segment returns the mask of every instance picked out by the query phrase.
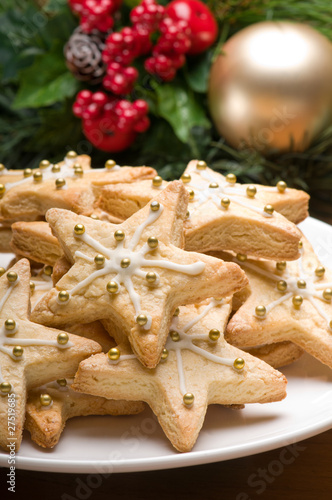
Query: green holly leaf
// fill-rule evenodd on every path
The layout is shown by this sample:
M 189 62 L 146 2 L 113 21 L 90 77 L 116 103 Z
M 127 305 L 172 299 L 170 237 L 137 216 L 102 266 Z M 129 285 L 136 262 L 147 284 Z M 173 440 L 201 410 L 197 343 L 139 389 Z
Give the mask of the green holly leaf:
M 202 106 L 192 90 L 187 88 L 184 82 L 178 79 L 166 84 L 158 84 L 156 81 L 153 85 L 157 96 L 157 113 L 167 121 L 169 122 L 173 129 L 175 134 L 184 144 L 191 140 L 191 130 L 195 125 L 206 129 L 210 128 L 211 124 L 206 115 L 204 107 Z
M 14 109 L 29 108 L 35 108 L 49 106 L 75 94 L 79 88 L 79 83 L 67 69 L 64 58 L 62 44 L 55 43 L 49 52 L 36 56 L 33 64 L 20 72 L 20 87 L 13 105 Z
M 187 83 L 192 90 L 199 93 L 206 93 L 208 89 L 208 84 L 211 65 L 213 55 L 213 51 L 211 50 L 200 55 L 193 57 L 188 60 L 187 66 L 183 68 L 183 72 Z

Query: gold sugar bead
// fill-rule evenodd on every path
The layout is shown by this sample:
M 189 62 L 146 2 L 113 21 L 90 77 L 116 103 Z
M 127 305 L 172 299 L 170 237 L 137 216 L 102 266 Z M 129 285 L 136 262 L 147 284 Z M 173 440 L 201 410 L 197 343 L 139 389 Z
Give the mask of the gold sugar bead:
M 237 178 L 235 174 L 231 173 L 230 173 L 226 175 L 226 181 L 231 184 L 235 184 L 237 182 Z
M 187 211 L 186 214 L 185 218 L 188 219 L 190 218 L 190 211 Z
M 179 307 L 177 307 L 174 312 L 173 315 L 174 316 L 178 316 L 180 312 L 180 311 Z
M 60 387 L 66 387 L 67 385 L 67 380 L 64 378 L 60 379 L 59 380 L 58 378 L 57 383 Z
M 12 388 L 11 384 L 7 382 L 2 382 L 0 385 L 0 390 L 2 394 L 9 394 L 11 392 Z
M 128 268 L 130 266 L 131 262 L 129 258 L 125 258 L 121 260 L 120 264 L 121 268 Z
M 155 176 L 152 180 L 152 183 L 153 187 L 159 187 L 161 186 L 163 181 L 162 177 L 158 175 L 159 176 Z
M 143 326 L 147 324 L 148 320 L 147 316 L 144 314 L 139 314 L 136 318 L 136 322 L 139 326 Z
M 279 271 L 283 271 L 285 270 L 287 265 L 286 261 L 280 261 L 282 262 L 277 262 L 276 265 L 276 269 Z
M 280 193 L 284 193 L 287 187 L 287 186 L 286 182 L 282 181 L 279 181 L 277 184 L 277 188 Z
M 98 266 L 103 266 L 105 263 L 105 257 L 103 255 L 99 254 L 98 254 L 94 257 L 94 261 L 97 267 Z
M 32 174 L 32 169 L 28 168 L 26 168 L 25 170 L 24 168 L 23 176 L 26 178 L 31 176 Z
M 34 181 L 37 182 L 41 182 L 43 178 L 43 176 L 42 172 L 41 172 L 37 170 L 37 171 L 34 172 L 33 177 Z
M 18 277 L 17 273 L 13 271 L 9 271 L 7 274 L 7 280 L 11 283 L 15 283 L 17 281 Z
M 68 291 L 62 290 L 58 293 L 58 300 L 63 303 L 67 302 L 69 300 L 70 296 Z
M 302 305 L 303 301 L 303 297 L 299 295 L 294 295 L 296 296 L 293 296 L 292 300 L 294 307 L 298 308 L 299 307 Z
M 84 225 L 79 223 L 80 224 L 76 224 L 74 228 L 74 233 L 77 235 L 83 235 L 85 233 L 85 229 Z
M 196 165 L 196 169 L 201 170 L 205 170 L 207 167 L 207 165 L 205 161 L 199 160 L 201 161 L 198 161 Z
M 180 340 L 180 336 L 178 332 L 176 331 L 170 331 L 170 335 L 171 339 L 175 342 L 178 342 Z
M 58 334 L 57 339 L 58 344 L 62 345 L 66 345 L 68 343 L 69 339 L 69 337 L 67 333 L 66 332 L 62 332 Z
M 46 407 L 51 405 L 52 401 L 52 399 L 50 395 L 48 394 L 41 394 L 40 397 L 40 402 L 41 406 Z
M 161 355 L 161 359 L 163 360 L 167 359 L 168 355 L 169 355 L 169 351 L 165 348 L 164 348 Z
M 61 168 L 59 164 L 56 164 L 52 166 L 52 170 L 51 168 L 52 173 L 59 173 L 61 170 Z
M 323 298 L 328 301 L 331 301 L 332 297 L 332 289 L 330 288 L 326 288 L 323 292 Z
M 2 267 L 0 267 L 0 278 L 6 271 L 6 269 Z
M 53 267 L 49 265 L 46 265 L 43 269 L 44 274 L 48 276 L 51 276 L 53 272 Z
M 182 182 L 185 183 L 190 183 L 191 179 L 191 175 L 186 173 L 184 173 L 181 177 Z
M 153 249 L 157 248 L 159 242 L 157 238 L 153 236 L 150 236 L 147 241 L 148 245 L 151 249 Z
M 56 179 L 55 182 L 55 186 L 57 189 L 61 189 L 62 188 L 66 185 L 66 180 L 61 177 L 58 178 L 60 179 Z
M 68 159 L 73 159 L 77 157 L 77 153 L 75 151 L 71 150 L 72 151 L 67 152 L 66 157 Z
M 255 308 L 255 313 L 257 317 L 262 318 L 266 316 L 266 307 L 262 305 L 260 305 Z
M 245 364 L 245 362 L 243 358 L 239 357 L 234 360 L 233 367 L 237 370 L 242 370 L 244 368 Z
M 152 201 L 150 205 L 150 209 L 153 211 L 159 211 L 160 207 L 160 206 L 159 202 L 155 201 Z
M 191 393 L 185 393 L 183 397 L 183 402 L 185 406 L 192 406 L 194 402 L 194 395 Z
M 105 168 L 110 169 L 114 168 L 116 166 L 116 162 L 114 160 L 110 159 L 106 161 L 105 164 Z
M 210 183 L 209 188 L 213 189 L 217 189 L 219 186 L 219 184 L 215 182 L 211 182 L 213 183 Z
M 99 220 L 99 219 L 98 215 L 94 214 L 91 214 L 90 217 L 91 218 L 95 220 Z
M 277 289 L 281 292 L 285 292 L 287 288 L 287 282 L 285 280 L 281 280 L 279 281 L 278 281 L 277 285 Z
M 78 166 L 74 166 L 74 174 L 77 175 L 82 176 L 84 173 L 83 169 L 79 164 Z
M 35 290 L 35 283 L 32 281 L 30 281 L 30 290 L 32 294 Z
M 115 240 L 119 242 L 124 240 L 125 236 L 125 233 L 121 230 L 117 230 L 114 232 L 114 236 Z
M 325 273 L 325 268 L 321 265 L 317 267 L 315 271 L 316 276 L 321 278 L 322 277 L 323 277 Z
M 193 201 L 195 196 L 195 193 L 193 189 L 189 188 L 187 189 L 189 196 L 189 201 Z
M 6 188 L 4 184 L 0 183 L 0 196 L 3 196 L 6 190 Z
M 157 278 L 157 277 L 156 273 L 152 272 L 148 272 L 146 275 L 146 279 L 149 284 L 154 284 L 156 282 Z
M 301 249 L 303 248 L 303 241 L 299 241 L 298 248 Z
M 253 185 L 249 185 L 246 190 L 246 193 L 249 198 L 254 198 L 257 192 L 257 188 Z
M 120 350 L 118 348 L 114 347 L 115 348 L 111 348 L 108 352 L 108 358 L 112 361 L 117 361 L 120 357 Z
M 24 351 L 23 347 L 19 346 L 14 346 L 12 352 L 15 357 L 19 358 L 23 356 Z
M 118 283 L 114 281 L 111 281 L 107 283 L 106 288 L 108 292 L 108 293 L 112 294 L 116 294 L 118 291 L 118 287 L 119 289 Z
M 39 168 L 42 169 L 48 168 L 50 166 L 50 162 L 47 160 L 42 160 L 39 164 Z
M 15 330 L 16 326 L 16 324 L 15 320 L 11 319 L 6 319 L 4 323 L 5 328 L 7 331 L 11 331 Z
M 267 204 L 264 208 L 264 212 L 270 215 L 272 215 L 274 211 L 274 207 L 270 204 Z
M 220 332 L 219 330 L 214 328 L 210 330 L 208 335 L 210 340 L 215 342 L 216 341 L 220 338 Z
M 247 259 L 247 255 L 239 253 L 236 255 L 236 259 L 240 262 L 245 262 Z
M 306 282 L 302 279 L 301 279 L 297 281 L 297 287 L 300 289 L 305 289 L 306 287 Z
M 3 172 L 5 168 L 4 164 L 0 163 L 0 172 Z
M 230 199 L 227 197 L 223 197 L 221 200 L 221 206 L 226 209 L 228 209 L 230 205 Z

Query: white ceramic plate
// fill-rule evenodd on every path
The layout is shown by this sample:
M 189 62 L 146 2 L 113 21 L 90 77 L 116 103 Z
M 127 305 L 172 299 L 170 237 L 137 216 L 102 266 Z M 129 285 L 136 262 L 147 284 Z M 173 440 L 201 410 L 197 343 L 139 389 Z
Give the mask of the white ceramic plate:
M 92 417 L 76 418 L 69 421 L 58 445 L 52 450 L 43 450 L 33 443 L 26 431 L 21 448 L 17 456 L 16 467 L 25 469 L 55 472 L 82 473 L 94 473 L 127 472 L 173 468 L 214 462 L 246 456 L 289 445 L 332 428 L 332 371 L 324 365 L 309 356 L 305 355 L 297 362 L 283 370 L 288 380 L 288 396 L 283 402 L 261 405 L 257 404 L 247 405 L 243 411 L 236 411 L 216 406 L 209 406 L 204 425 L 194 449 L 190 453 L 180 454 L 174 450 L 162 432 L 151 411 L 147 409 L 143 414 L 133 417 Z M 322 262 L 332 268 L 332 227 L 309 217 L 300 227 L 311 241 Z M 0 466 L 8 466 L 8 456 L 0 451 Z M 11 256 L 2 254 L 0 265 L 8 265 Z

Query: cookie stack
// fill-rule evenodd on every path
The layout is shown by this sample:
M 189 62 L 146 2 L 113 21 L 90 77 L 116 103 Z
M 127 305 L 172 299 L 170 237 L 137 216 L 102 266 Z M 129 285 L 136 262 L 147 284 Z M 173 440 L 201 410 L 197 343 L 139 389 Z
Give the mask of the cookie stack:
M 0 204 L 3 224 L 12 227 L 12 248 L 20 260 L 0 277 L 0 316 L 2 325 L 0 351 L 1 380 L 0 445 L 6 445 L 8 394 L 14 394 L 21 407 L 16 434 L 19 443 L 24 421 L 34 441 L 45 447 L 53 447 L 58 441 L 67 418 L 90 414 L 128 414 L 142 411 L 144 402 L 150 406 L 171 443 L 179 451 L 191 451 L 203 424 L 208 403 L 242 408 L 244 404 L 278 401 L 286 396 L 286 378 L 275 368 L 294 361 L 306 350 L 332 368 L 332 281 L 296 225 L 308 215 L 308 195 L 301 191 L 290 189 L 282 181 L 275 187 L 239 184 L 234 174 L 222 175 L 208 168 L 204 161 L 191 161 L 179 181 L 165 182 L 149 167 L 119 167 L 110 160 L 103 170 L 83 168 L 78 180 L 73 159 L 63 161 L 69 173 L 63 187 L 54 186 L 54 179 L 15 185 L 5 189 Z M 44 264 L 30 280 L 30 264 Z M 32 313 L 27 313 L 31 293 Z

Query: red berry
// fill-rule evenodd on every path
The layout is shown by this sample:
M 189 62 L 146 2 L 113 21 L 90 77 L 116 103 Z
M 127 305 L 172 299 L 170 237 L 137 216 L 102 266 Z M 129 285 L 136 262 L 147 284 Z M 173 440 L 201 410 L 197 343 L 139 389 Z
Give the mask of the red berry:
M 137 132 L 143 133 L 144 132 L 148 129 L 150 125 L 150 121 L 148 117 L 144 116 L 135 124 L 134 130 Z
M 146 114 L 147 114 L 149 109 L 148 104 L 147 102 L 142 99 L 137 99 L 133 104 L 133 105 L 136 110 L 139 117 L 141 117 Z
M 215 41 L 218 34 L 218 28 L 217 23 L 211 11 L 205 4 L 198 0 L 174 0 L 168 4 L 166 8 L 167 15 L 174 20 L 182 20 L 187 22 L 191 30 L 190 41 L 191 39 L 191 47 L 188 52 L 188 54 L 196 54 L 206 51 Z
M 107 95 L 102 92 L 97 92 L 92 95 L 92 102 L 96 104 L 100 107 L 103 107 L 108 101 Z
M 91 102 L 91 101 L 93 94 L 90 90 L 83 90 L 79 92 L 76 97 L 76 102 L 81 104 L 85 104 Z
M 108 130 L 106 123 L 102 123 L 90 121 L 83 122 L 83 131 L 88 140 L 96 147 L 101 150 L 109 152 L 117 152 L 122 151 L 128 148 L 134 141 L 137 135 L 137 132 L 133 131 L 126 133 L 115 132 L 111 130 Z

